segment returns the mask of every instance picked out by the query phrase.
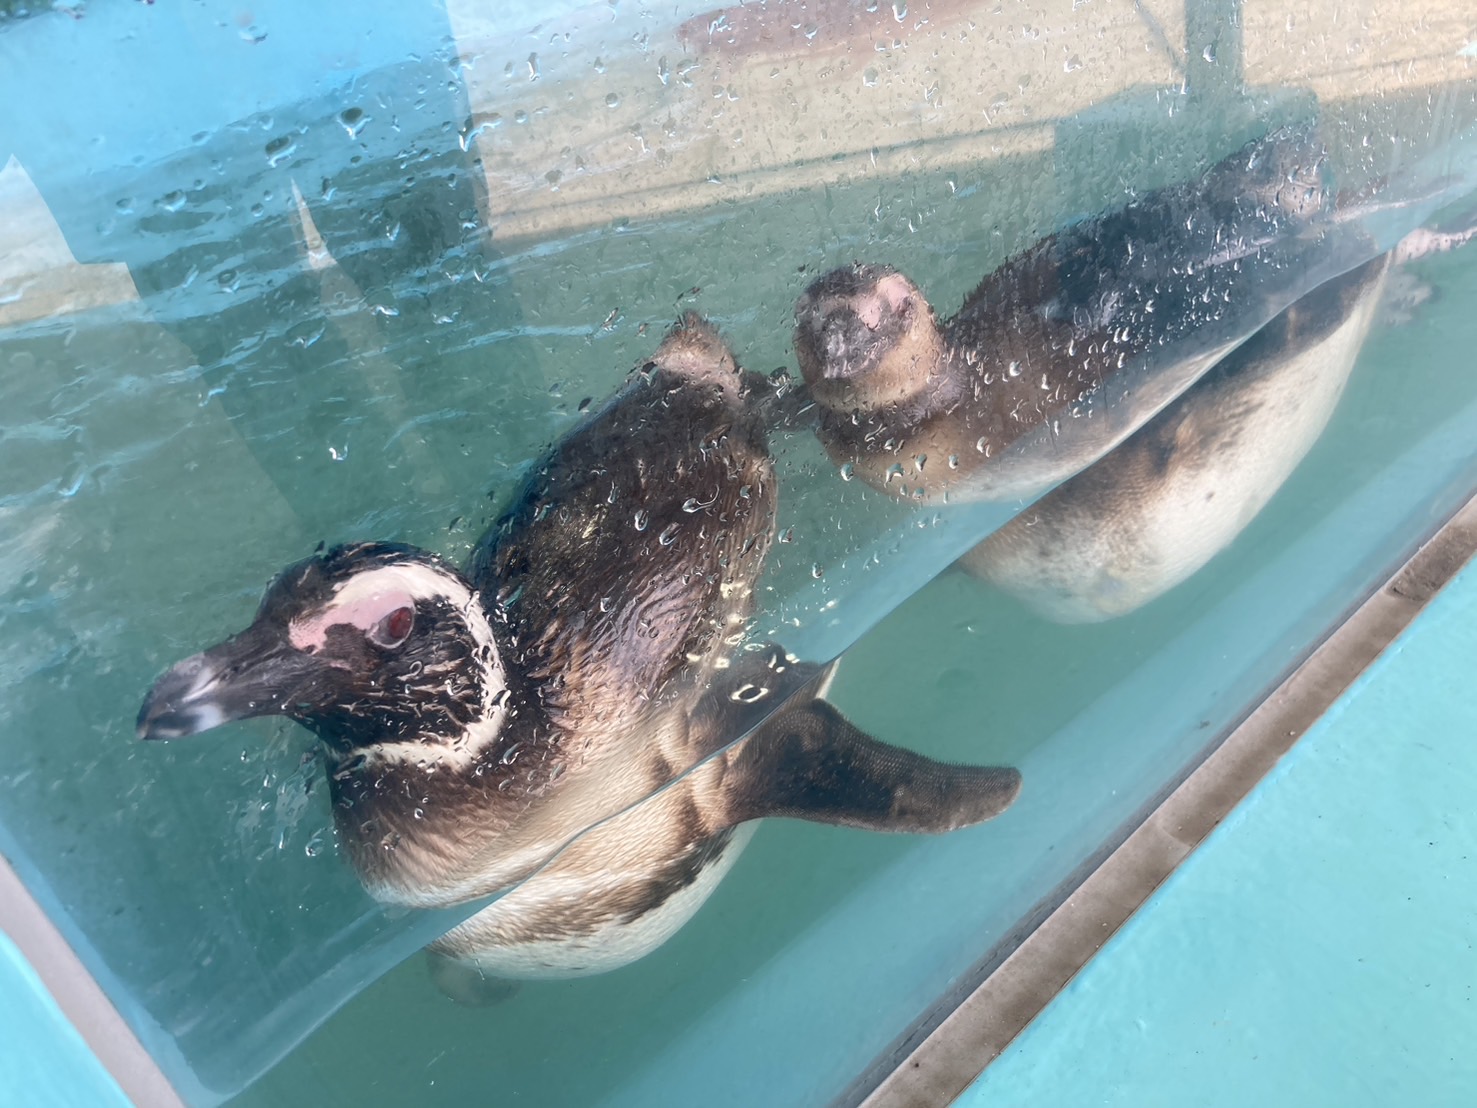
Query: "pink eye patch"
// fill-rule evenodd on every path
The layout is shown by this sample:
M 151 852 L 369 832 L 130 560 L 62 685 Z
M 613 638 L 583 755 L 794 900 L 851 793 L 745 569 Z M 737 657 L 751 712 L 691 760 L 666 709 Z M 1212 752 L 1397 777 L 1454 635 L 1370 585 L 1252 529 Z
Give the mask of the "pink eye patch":
M 289 640 L 296 649 L 313 652 L 325 647 L 328 629 L 334 626 L 351 626 L 384 646 L 404 641 L 413 626 L 414 612 L 414 596 L 402 589 L 386 589 L 333 602 L 323 611 L 292 621 L 289 627 Z

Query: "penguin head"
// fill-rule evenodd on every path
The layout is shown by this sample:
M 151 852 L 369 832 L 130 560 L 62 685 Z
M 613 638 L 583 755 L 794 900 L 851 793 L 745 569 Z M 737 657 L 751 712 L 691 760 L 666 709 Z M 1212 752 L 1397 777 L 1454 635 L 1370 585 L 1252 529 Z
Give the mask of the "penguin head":
M 800 368 L 814 400 L 832 410 L 869 411 L 907 400 L 919 393 L 936 370 L 941 354 L 941 339 L 932 309 L 916 286 L 905 276 L 889 266 L 857 263 L 828 273 L 813 283 L 797 301 L 794 345 Z
M 434 555 L 401 544 L 368 543 L 343 546 L 288 567 L 268 586 L 252 625 L 225 641 L 177 664 L 155 681 L 139 713 L 136 732 L 142 739 L 174 739 L 199 733 L 229 721 L 271 714 L 285 715 L 309 728 L 337 753 L 372 752 L 429 755 L 439 747 L 470 753 L 492 741 L 501 727 L 507 691 L 506 677 L 489 621 L 478 595 L 464 577 Z

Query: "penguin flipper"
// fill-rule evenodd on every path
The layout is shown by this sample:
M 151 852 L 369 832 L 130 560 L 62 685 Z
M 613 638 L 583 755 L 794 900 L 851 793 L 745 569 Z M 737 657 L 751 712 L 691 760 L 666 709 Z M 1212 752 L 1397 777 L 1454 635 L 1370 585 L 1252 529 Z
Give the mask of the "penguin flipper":
M 859 730 L 825 700 L 813 699 L 782 709 L 730 753 L 724 781 L 730 821 L 735 824 L 762 817 L 789 817 L 879 831 L 914 833 L 940 833 L 975 824 L 999 815 L 1013 802 L 1021 786 L 1021 774 L 1013 768 L 960 765 L 935 761 L 912 751 L 882 743 Z

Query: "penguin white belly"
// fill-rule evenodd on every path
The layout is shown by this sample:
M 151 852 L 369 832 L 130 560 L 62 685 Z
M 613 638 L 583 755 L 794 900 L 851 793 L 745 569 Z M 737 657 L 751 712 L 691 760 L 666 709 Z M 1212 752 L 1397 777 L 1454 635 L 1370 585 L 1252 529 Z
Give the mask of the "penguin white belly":
M 733 829 L 724 842 L 700 865 L 691 881 L 660 899 L 654 887 L 652 901 L 626 906 L 643 879 L 619 870 L 590 872 L 557 863 L 481 911 L 438 941 L 432 949 L 460 964 L 464 973 L 504 979 L 555 979 L 591 975 L 619 968 L 655 950 L 686 924 L 716 888 L 751 839 L 758 823 L 752 822 Z
M 1119 448 L 1042 499 L 960 559 L 963 567 L 1017 597 L 1041 616 L 1063 623 L 1097 622 L 1133 611 L 1187 579 L 1233 540 L 1263 508 L 1311 448 L 1330 420 L 1368 330 L 1385 280 L 1382 272 L 1359 288 L 1341 320 L 1310 343 L 1272 341 L 1290 335 L 1289 317 L 1280 317 Z

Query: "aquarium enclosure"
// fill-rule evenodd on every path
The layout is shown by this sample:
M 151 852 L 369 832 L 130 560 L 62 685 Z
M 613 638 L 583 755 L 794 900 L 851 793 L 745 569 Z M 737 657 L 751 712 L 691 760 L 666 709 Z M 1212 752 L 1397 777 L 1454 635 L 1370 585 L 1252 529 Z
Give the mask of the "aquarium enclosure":
M 791 1105 L 854 1103 L 962 985 L 980 978 L 1417 545 L 1477 491 L 1477 244 L 1477 26 L 1466 3 L 1256 0 L 775 0 L 753 3 L 191 0 L 0 1 L 0 852 L 169 1086 L 188 1105 L 470 1104 Z

